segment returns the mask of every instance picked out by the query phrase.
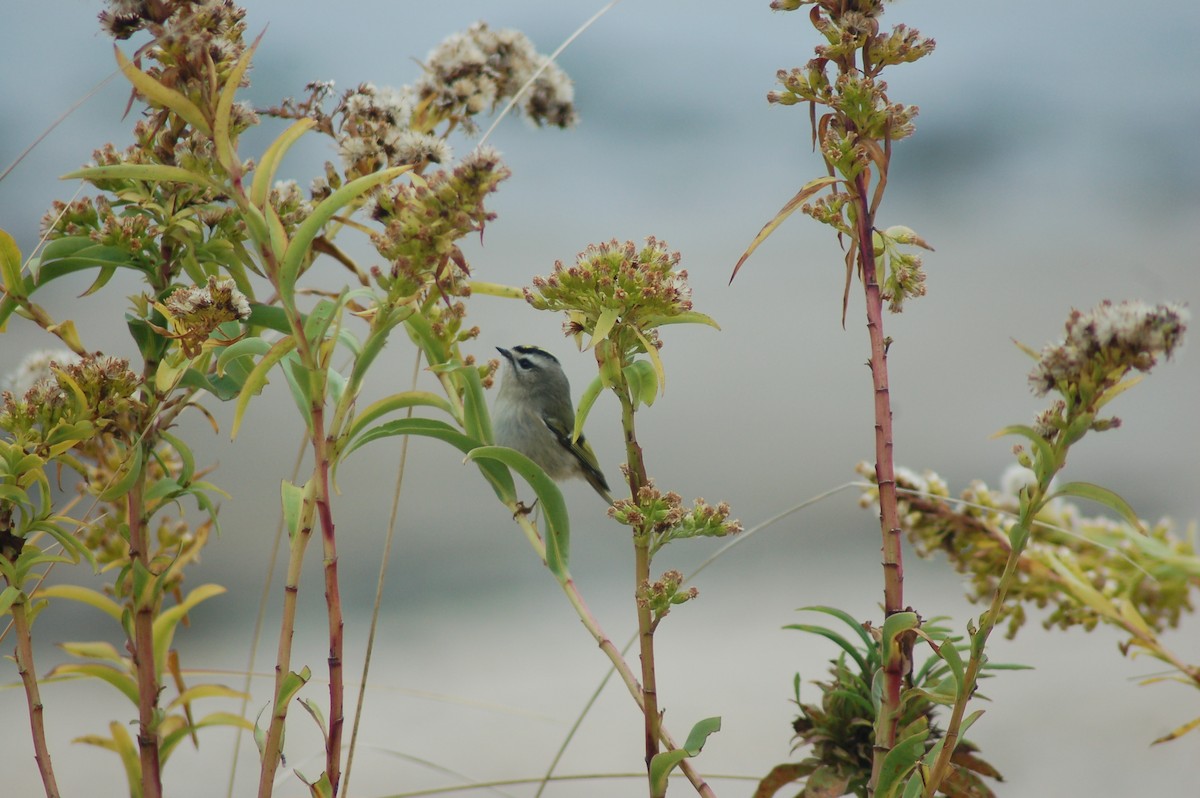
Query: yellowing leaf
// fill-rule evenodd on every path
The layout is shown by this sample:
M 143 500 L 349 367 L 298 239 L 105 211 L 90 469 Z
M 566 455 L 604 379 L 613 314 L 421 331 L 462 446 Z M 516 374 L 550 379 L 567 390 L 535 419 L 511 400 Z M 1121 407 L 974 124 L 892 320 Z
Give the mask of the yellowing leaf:
M 212 130 L 201 110 L 184 95 L 162 84 L 142 71 L 126 57 L 119 47 L 113 46 L 119 68 L 136 90 L 152 103 L 169 109 L 182 118 L 196 130 L 208 136 L 212 136 Z
M 807 182 L 794 197 L 786 203 L 776 215 L 766 223 L 747 248 L 735 266 L 730 279 L 731 283 L 744 263 L 763 241 L 787 218 L 806 201 L 820 190 L 839 181 L 838 177 L 826 176 Z

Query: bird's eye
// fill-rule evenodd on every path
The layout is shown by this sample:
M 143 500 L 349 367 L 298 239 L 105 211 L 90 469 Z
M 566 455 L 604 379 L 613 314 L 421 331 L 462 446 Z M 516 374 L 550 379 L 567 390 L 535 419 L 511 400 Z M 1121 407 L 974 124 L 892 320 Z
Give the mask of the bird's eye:
M 517 362 L 519 366 L 523 369 L 530 369 L 534 367 L 533 363 L 530 359 L 526 358 L 520 358 Z

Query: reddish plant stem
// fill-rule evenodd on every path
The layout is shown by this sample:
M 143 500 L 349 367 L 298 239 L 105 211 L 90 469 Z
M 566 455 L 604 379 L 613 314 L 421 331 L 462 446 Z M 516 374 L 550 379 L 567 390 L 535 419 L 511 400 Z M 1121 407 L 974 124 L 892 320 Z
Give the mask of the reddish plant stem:
M 139 719 L 138 741 L 141 770 L 142 798 L 161 798 L 162 792 L 158 734 L 156 720 L 159 690 L 154 660 L 153 625 L 156 603 L 153 586 L 148 581 L 141 594 L 133 586 L 132 574 L 130 592 L 134 606 L 134 639 L 129 644 L 129 650 L 135 667 L 137 679 Z M 127 497 L 127 516 L 129 528 L 129 557 L 135 570 L 140 566 L 153 579 L 148 556 L 148 518 L 145 511 L 145 465 L 143 464 Z M 152 446 L 145 439 L 137 445 L 142 447 L 141 463 L 150 462 Z
M 36 759 L 47 798 L 58 798 L 60 794 L 55 777 L 46 740 L 43 708 L 34 665 L 31 632 L 24 599 L 10 606 L 17 637 L 16 660 L 18 672 L 26 693 L 32 737 Z
M 879 491 L 885 618 L 904 610 L 901 530 L 899 520 L 894 465 L 892 418 L 887 365 L 887 346 L 883 330 L 883 300 L 879 284 L 873 241 L 874 228 L 873 215 L 868 204 L 869 172 L 865 169 L 854 178 L 854 200 L 856 211 L 856 236 L 865 296 L 867 322 L 871 351 L 870 361 L 874 398 L 876 479 Z M 895 745 L 903 685 L 911 660 L 905 646 L 892 646 L 894 653 L 884 664 L 884 686 L 881 704 L 875 727 L 875 744 L 871 783 L 871 792 L 879 776 L 884 757 Z

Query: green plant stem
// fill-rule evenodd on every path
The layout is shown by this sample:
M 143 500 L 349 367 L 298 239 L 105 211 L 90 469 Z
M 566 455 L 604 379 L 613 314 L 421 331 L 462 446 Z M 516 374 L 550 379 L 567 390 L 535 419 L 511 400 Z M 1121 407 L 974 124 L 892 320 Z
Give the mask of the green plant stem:
M 134 637 L 130 651 L 137 674 L 139 721 L 138 742 L 141 771 L 142 798 L 162 798 L 160 754 L 157 724 L 159 686 L 155 670 L 153 626 L 155 607 L 158 602 L 155 586 L 148 581 L 141 591 L 132 586 Z M 131 489 L 127 495 L 127 514 L 129 529 L 129 556 L 134 572 L 140 567 L 153 579 L 148 556 L 148 518 L 145 511 L 146 464 L 150 462 L 153 446 L 146 435 L 138 445 L 142 447 L 141 466 Z M 148 371 L 147 383 L 153 384 L 153 371 Z M 131 583 L 136 584 L 135 577 L 131 574 Z
M 854 200 L 858 254 L 866 303 L 867 326 L 870 340 L 870 365 L 874 396 L 876 478 L 879 492 L 885 617 L 904 610 L 903 586 L 902 547 L 894 467 L 893 437 L 886 346 L 883 330 L 882 300 L 873 246 L 874 214 L 868 204 L 868 171 L 864 168 L 854 179 Z M 891 647 L 895 653 L 883 664 L 884 680 L 882 699 L 875 726 L 875 741 L 870 792 L 877 781 L 886 755 L 895 746 L 901 698 L 905 678 L 911 668 L 911 640 L 905 645 Z
M 258 798 L 269 798 L 272 794 L 274 777 L 281 758 L 283 729 L 289 703 L 280 700 L 284 682 L 291 669 L 291 656 L 297 610 L 297 599 L 305 549 L 311 539 L 313 528 L 313 506 L 307 498 L 304 504 L 304 518 L 296 534 L 289 541 L 289 554 L 280 621 L 280 630 L 275 670 L 274 696 L 271 719 L 262 749 Z
M 17 668 L 25 691 L 28 707 L 31 731 L 36 760 L 47 798 L 56 798 L 60 795 L 56 781 L 46 740 L 43 710 L 33 657 L 31 630 L 24 600 L 13 603 L 10 609 L 14 624 L 17 638 L 16 659 Z
M 325 589 L 329 634 L 329 650 L 328 659 L 330 702 L 326 743 L 326 773 L 332 786 L 332 794 L 336 796 L 340 779 L 341 741 L 344 722 L 344 693 L 343 666 L 344 620 L 341 606 L 335 529 L 330 502 L 330 485 L 329 480 L 331 444 L 325 437 L 323 408 L 314 401 L 312 412 L 314 458 L 317 471 L 317 489 L 315 499 L 322 536 Z
M 584 626 L 596 641 L 602 651 L 608 658 L 640 709 L 645 712 L 644 693 L 636 676 L 622 654 L 605 632 L 587 605 L 569 573 L 565 573 L 557 579 L 569 602 Z M 544 563 L 546 558 L 544 543 L 537 530 L 514 502 L 509 507 L 533 549 Z M 679 764 L 680 769 L 696 789 L 697 793 L 705 798 L 716 798 L 711 788 L 686 759 Z M 671 749 L 678 748 L 677 744 L 660 721 L 658 725 L 659 739 Z
M 652 760 L 659 752 L 659 728 L 661 721 L 657 694 L 654 643 L 654 620 L 649 604 L 639 603 L 637 607 L 645 732 L 645 760 L 648 771 Z M 636 501 L 642 487 L 648 483 L 642 450 L 637 440 L 635 424 L 635 411 L 628 387 L 622 380 L 613 388 L 620 401 L 622 424 L 626 451 L 628 482 L 631 496 Z M 652 530 L 644 527 L 635 530 L 633 538 L 635 553 L 635 593 L 650 582 L 650 546 Z M 652 792 L 652 798 L 660 798 Z
M 971 655 L 964 673 L 963 684 L 960 688 L 944 735 L 940 752 L 926 779 L 924 794 L 932 798 L 949 773 L 954 752 L 960 740 L 961 729 L 967 705 L 975 690 L 978 677 L 984 661 L 983 653 L 987 640 L 994 628 L 1008 591 L 1018 570 L 1018 566 L 1024 547 L 1010 549 L 1009 556 L 987 612 L 980 617 L 980 626 L 972 635 Z

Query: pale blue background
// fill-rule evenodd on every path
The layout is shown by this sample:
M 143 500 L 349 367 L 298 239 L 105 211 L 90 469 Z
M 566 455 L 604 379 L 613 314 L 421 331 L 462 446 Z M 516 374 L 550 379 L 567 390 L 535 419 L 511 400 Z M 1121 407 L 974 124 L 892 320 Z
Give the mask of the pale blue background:
M 724 327 L 666 329 L 667 393 L 640 422 L 649 468 L 665 488 L 731 502 L 747 526 L 852 477 L 853 462 L 872 456 L 867 349 L 857 284 L 845 332 L 840 328 L 841 254 L 828 230 L 797 216 L 760 249 L 732 287 L 725 286 L 734 261 L 765 220 L 822 167 L 809 149 L 806 111 L 766 106 L 776 70 L 804 64 L 816 39 L 802 14 L 772 15 L 766 4 L 625 0 L 566 51 L 560 62 L 575 79 L 581 126 L 566 133 L 507 120 L 492 138 L 514 173 L 491 204 L 500 216 L 468 253 L 479 278 L 521 285 L 595 241 L 656 235 L 683 252 L 699 308 Z M 997 482 L 1011 443 L 987 437 L 1002 425 L 1027 422 L 1044 404 L 1025 389 L 1029 362 L 1008 339 L 1039 346 L 1060 334 L 1067 311 L 1109 298 L 1200 303 L 1197 257 L 1200 101 L 1199 7 L 1177 0 L 1147 8 L 1109 2 L 907 3 L 889 5 L 885 23 L 904 22 L 939 40 L 934 56 L 890 72 L 892 99 L 921 106 L 916 138 L 898 145 L 881 224 L 909 224 L 938 248 L 926 257 L 930 294 L 887 322 L 899 463 L 940 471 L 957 491 L 973 476 Z M 606 666 L 553 583 L 472 470 L 445 446 L 413 444 L 362 736 L 352 782 L 356 795 L 382 795 L 446 779 L 382 751 L 421 757 L 480 779 L 538 775 Z M 680 738 L 695 719 L 720 713 L 726 724 L 699 761 L 704 772 L 758 775 L 789 757 L 791 674 L 820 678 L 833 647 L 779 627 L 798 620 L 793 608 L 823 601 L 872 618 L 880 592 L 876 522 L 845 493 L 748 541 L 700 578 L 701 599 L 666 621 L 659 636 L 667 723 Z M 1008 779 L 1000 795 L 1182 795 L 1194 793 L 1196 737 L 1149 749 L 1148 741 L 1200 713 L 1196 692 L 1175 685 L 1135 686 L 1155 664 L 1121 659 L 1110 632 L 1044 634 L 1034 624 L 1014 643 L 996 642 L 994 658 L 1036 664 L 1038 672 L 1007 674 L 984 687 L 995 702 L 971 735 Z M 547 53 L 597 9 L 597 3 L 249 2 L 251 37 L 269 23 L 246 96 L 264 106 L 314 80 L 404 84 L 436 41 L 478 19 L 523 30 Z M 185 664 L 242 670 L 272 534 L 279 480 L 289 475 L 299 429 L 286 393 L 275 384 L 252 408 L 239 441 L 211 433 L 197 415 L 182 428 L 234 497 L 223 504 L 224 530 L 189 583 L 222 582 L 231 592 L 207 604 L 179 639 Z M 1200 459 L 1195 411 L 1200 384 L 1194 341 L 1114 406 L 1125 427 L 1087 440 L 1073 454 L 1067 475 L 1119 489 L 1144 517 L 1197 518 Z M 7 4 L 0 161 L 4 166 L 113 67 L 110 42 L 96 31 L 94 2 Z M 126 87 L 114 78 L 0 184 L 0 223 L 29 252 L 44 208 L 76 187 L 56 180 L 106 141 L 127 142 Z M 338 511 L 348 625 L 347 678 L 357 676 L 399 450 L 377 445 L 341 470 Z M 575 528 L 573 571 L 610 635 L 622 642 L 633 628 L 628 542 L 583 483 L 566 486 Z M 133 713 L 103 686 L 48 686 L 43 697 L 65 793 L 118 796 L 122 779 L 115 757 L 66 742 Z M 627 696 L 610 686 L 561 769 L 564 774 L 638 769 L 638 719 Z M 559 336 L 559 318 L 481 296 L 471 310 L 485 334 L 473 351 L 486 358 L 494 345 L 539 342 L 561 355 L 578 391 L 592 372 Z M 100 300 L 75 300 L 84 280 L 37 297 L 56 318 L 76 317 L 90 346 L 120 353 L 132 349 L 115 310 L 136 287 L 115 280 Z M 181 747 L 166 771 L 172 796 L 224 795 L 231 736 L 210 731 L 198 753 Z M 6 785 L 13 795 L 38 794 L 19 690 L 2 693 Z M 926 615 L 973 615 L 944 564 L 910 563 L 907 600 Z M 312 551 L 295 662 L 324 671 L 319 554 Z M 109 634 L 87 611 L 58 603 L 39 621 L 43 642 Z M 588 429 L 611 481 L 622 458 L 615 408 L 602 399 Z M 320 772 L 315 734 L 298 711 L 288 736 L 289 760 L 309 775 Z M 0 345 L 0 371 L 51 339 L 16 319 Z M 400 339 L 390 349 L 395 376 L 378 371 L 372 395 L 407 388 L 413 353 Z M 333 148 L 314 137 L 284 167 L 306 183 Z M 556 796 L 641 795 L 640 784 L 579 784 L 555 787 Z M 658 567 L 694 566 L 713 546 L 672 546 Z M 1169 639 L 1189 661 L 1200 661 L 1194 623 Z M 256 669 L 268 672 L 273 661 L 276 596 Z M 251 792 L 253 746 L 244 738 L 237 795 Z M 749 796 L 750 784 L 716 782 L 721 796 Z M 260 151 L 274 127 L 242 143 L 244 155 Z M 41 670 L 62 656 L 47 645 L 38 650 Z M 268 681 L 256 681 L 254 712 L 268 699 Z M 307 794 L 293 778 L 277 795 Z M 329 286 L 343 276 L 324 265 Z M 367 247 L 348 245 L 372 264 Z

